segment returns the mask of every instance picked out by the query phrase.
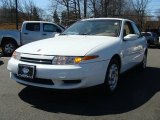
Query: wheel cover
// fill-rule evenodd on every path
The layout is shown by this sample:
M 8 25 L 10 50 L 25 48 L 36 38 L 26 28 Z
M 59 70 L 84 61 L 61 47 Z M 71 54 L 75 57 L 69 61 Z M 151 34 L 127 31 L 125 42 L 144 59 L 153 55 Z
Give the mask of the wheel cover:
M 108 77 L 108 82 L 110 90 L 113 91 L 116 89 L 119 76 L 118 68 L 116 64 L 112 64 L 110 67 Z
M 14 45 L 13 45 L 10 43 L 9 43 L 5 45 L 4 50 L 5 53 L 10 54 L 14 51 Z

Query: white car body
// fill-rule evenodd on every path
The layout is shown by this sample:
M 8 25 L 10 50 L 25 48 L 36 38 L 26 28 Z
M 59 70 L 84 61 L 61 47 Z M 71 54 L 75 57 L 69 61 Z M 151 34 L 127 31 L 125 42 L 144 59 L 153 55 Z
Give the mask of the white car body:
M 126 21 L 132 23 L 132 21 L 124 19 L 114 18 L 96 18 L 94 19 L 87 19 L 81 21 L 100 20 L 121 20 L 122 24 L 119 36 L 118 37 L 106 36 L 84 35 L 60 35 L 53 38 L 48 39 L 30 43 L 21 47 L 16 50 L 17 53 L 21 53 L 20 56 L 20 60 L 18 60 L 13 57 L 9 60 L 7 69 L 10 71 L 10 78 L 22 84 L 40 87 L 58 89 L 70 89 L 83 88 L 98 85 L 104 83 L 108 66 L 111 60 L 114 56 L 118 56 L 120 60 L 120 73 L 121 73 L 131 68 L 136 65 L 137 65 L 143 61 L 144 55 L 147 50 L 147 45 L 146 41 L 144 37 L 137 37 L 131 34 L 123 38 L 123 34 L 124 25 Z M 98 58 L 80 62 L 79 64 L 72 64 L 56 65 L 52 64 L 52 60 L 56 56 L 92 56 L 97 54 Z M 28 81 L 27 79 L 17 76 L 19 67 L 18 69 L 19 64 L 35 66 L 35 73 L 34 79 Z M 37 79 L 46 80 L 50 80 L 51 83 L 37 83 L 36 81 Z M 45 62 L 51 62 L 51 63 L 45 65 Z M 38 63 L 36 63 L 38 59 Z M 42 61 L 47 60 L 49 61 Z

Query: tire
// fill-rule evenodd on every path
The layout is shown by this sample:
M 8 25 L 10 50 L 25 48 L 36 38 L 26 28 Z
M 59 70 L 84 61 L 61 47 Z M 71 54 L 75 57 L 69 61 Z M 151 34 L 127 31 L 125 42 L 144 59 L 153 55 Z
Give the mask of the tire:
M 113 94 L 116 90 L 118 86 L 118 84 L 120 73 L 120 65 L 119 65 L 117 60 L 116 59 L 112 59 L 109 64 L 107 70 L 104 84 L 104 88 L 106 93 L 109 94 Z
M 146 69 L 147 61 L 147 53 L 145 53 L 143 59 L 144 60 L 140 63 L 139 68 L 141 71 L 145 70 Z
M 7 56 L 11 56 L 13 52 L 14 52 L 17 47 L 17 45 L 13 42 L 11 41 L 7 41 L 3 43 L 2 46 L 3 55 Z

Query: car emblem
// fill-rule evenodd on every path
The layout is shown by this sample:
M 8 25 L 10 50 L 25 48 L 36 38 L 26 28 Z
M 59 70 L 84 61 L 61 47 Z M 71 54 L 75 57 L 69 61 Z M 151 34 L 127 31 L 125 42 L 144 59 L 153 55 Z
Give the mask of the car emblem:
M 38 49 L 37 52 L 40 52 L 41 50 L 42 49 Z
M 29 69 L 25 67 L 22 69 L 22 70 L 24 74 L 28 74 L 29 73 Z

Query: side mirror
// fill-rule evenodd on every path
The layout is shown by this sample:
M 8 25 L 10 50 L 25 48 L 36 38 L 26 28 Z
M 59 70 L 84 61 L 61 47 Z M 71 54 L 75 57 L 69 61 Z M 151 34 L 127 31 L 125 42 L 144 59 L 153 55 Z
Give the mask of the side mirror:
M 139 38 L 139 35 L 135 34 L 129 34 L 124 37 L 124 41 L 126 41 L 135 40 Z

